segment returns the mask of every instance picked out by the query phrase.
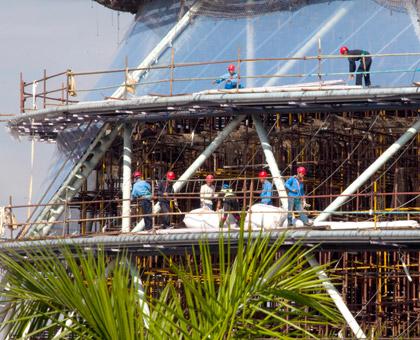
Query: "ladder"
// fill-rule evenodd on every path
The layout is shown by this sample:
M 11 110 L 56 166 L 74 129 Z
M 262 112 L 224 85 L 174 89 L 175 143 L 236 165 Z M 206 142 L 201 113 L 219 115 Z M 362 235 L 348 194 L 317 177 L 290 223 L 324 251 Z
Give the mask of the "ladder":
M 70 200 L 75 196 L 82 186 L 84 182 L 88 177 L 109 148 L 117 136 L 122 126 L 122 123 L 115 128 L 109 124 L 104 124 L 100 129 L 96 137 L 83 155 L 75 165 L 72 170 L 51 199 L 28 229 L 21 233 L 20 238 L 25 237 L 39 237 L 46 236 L 65 210 L 65 202 Z

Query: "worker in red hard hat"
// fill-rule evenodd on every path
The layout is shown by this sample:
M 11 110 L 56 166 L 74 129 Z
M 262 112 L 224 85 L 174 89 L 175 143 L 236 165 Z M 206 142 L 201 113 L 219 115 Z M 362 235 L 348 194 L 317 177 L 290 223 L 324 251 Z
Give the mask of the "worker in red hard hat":
M 166 174 L 166 179 L 158 182 L 157 190 L 158 200 L 160 207 L 160 213 L 162 214 L 160 218 L 162 225 L 162 227 L 166 229 L 171 227 L 170 220 L 170 214 L 172 211 L 171 206 L 171 202 L 173 202 L 174 206 L 178 206 L 174 197 L 173 181 L 177 178 L 173 171 L 168 171 Z
M 264 170 L 263 170 L 259 172 L 258 177 L 260 181 L 262 184 L 262 188 L 260 196 L 262 204 L 273 205 L 272 198 L 272 184 L 268 179 L 268 173 Z
M 138 199 L 140 206 L 142 210 L 142 214 L 146 215 L 148 216 L 144 216 L 145 230 L 152 230 L 152 219 L 151 215 L 152 211 L 152 204 L 151 197 L 152 199 L 151 185 L 146 181 L 142 179 L 142 175 L 140 171 L 135 171 L 133 174 L 134 182 L 131 195 L 132 199 Z
M 225 84 L 224 88 L 226 89 L 230 89 L 243 88 L 241 84 L 240 83 L 239 77 L 235 70 L 235 65 L 231 64 L 227 67 L 228 73 L 225 74 L 220 77 L 214 81 L 213 80 L 213 84 L 219 84 L 223 82 L 225 82 Z
M 371 67 L 372 62 L 372 58 L 368 56 L 370 53 L 364 50 L 357 49 L 353 50 L 349 50 L 347 46 L 342 46 L 340 49 L 340 54 L 350 56 L 348 57 L 349 65 L 349 71 L 350 75 L 349 77 L 351 80 L 355 78 L 353 73 L 356 71 L 356 62 L 359 61 L 359 65 L 357 69 L 356 76 L 356 85 L 362 85 L 362 77 L 364 80 L 365 86 L 371 86 L 370 75 L 369 71 Z
M 210 174 L 206 176 L 205 180 L 205 184 L 202 185 L 200 189 L 200 199 L 201 207 L 213 210 L 213 202 L 217 197 L 216 192 L 215 194 L 214 177 L 212 174 Z
M 309 220 L 307 215 L 302 211 L 305 207 L 309 206 L 306 202 L 305 198 L 304 185 L 303 181 L 305 176 L 307 172 L 305 167 L 301 166 L 297 168 L 297 175 L 290 177 L 285 183 L 285 187 L 288 192 L 288 225 L 293 227 L 293 211 L 298 212 L 299 218 L 304 224 L 309 225 Z

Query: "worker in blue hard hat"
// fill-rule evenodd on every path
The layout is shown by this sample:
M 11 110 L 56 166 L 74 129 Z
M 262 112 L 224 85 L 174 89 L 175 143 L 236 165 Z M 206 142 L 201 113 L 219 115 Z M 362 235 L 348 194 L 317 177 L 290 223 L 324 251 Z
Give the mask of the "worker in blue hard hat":
M 220 192 L 218 196 L 219 200 L 218 199 L 217 209 L 223 208 L 224 212 L 221 221 L 223 225 L 228 218 L 229 212 L 233 216 L 238 224 L 240 223 L 239 204 L 238 199 L 233 191 L 227 183 L 224 183 Z
M 240 78 L 236 72 L 235 69 L 235 65 L 231 64 L 228 67 L 228 73 L 224 74 L 214 81 L 213 80 L 213 84 L 219 84 L 223 82 L 225 82 L 225 84 L 224 88 L 226 89 L 230 89 L 243 88 L 241 84 L 240 83 Z

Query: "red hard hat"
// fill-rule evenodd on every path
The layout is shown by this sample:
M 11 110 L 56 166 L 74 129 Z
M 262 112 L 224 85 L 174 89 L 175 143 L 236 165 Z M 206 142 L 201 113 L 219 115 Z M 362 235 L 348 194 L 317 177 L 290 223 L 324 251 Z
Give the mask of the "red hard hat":
M 298 175 L 300 173 L 302 173 L 304 175 L 306 175 L 306 168 L 304 167 L 298 167 L 297 170 Z
M 346 46 L 342 46 L 340 49 L 340 54 L 342 55 L 349 51 L 348 47 Z
M 175 173 L 173 171 L 169 171 L 168 173 L 167 171 L 166 178 L 169 180 L 174 180 L 176 177 Z
M 267 178 L 268 176 L 267 172 L 263 170 L 264 171 L 260 171 L 258 175 L 259 178 Z
M 228 71 L 235 71 L 235 65 L 231 64 L 228 66 Z
M 213 182 L 214 180 L 214 176 L 210 174 L 206 176 L 206 181 L 210 181 Z
M 133 177 L 134 179 L 142 176 L 141 172 L 140 171 L 136 171 L 133 173 Z

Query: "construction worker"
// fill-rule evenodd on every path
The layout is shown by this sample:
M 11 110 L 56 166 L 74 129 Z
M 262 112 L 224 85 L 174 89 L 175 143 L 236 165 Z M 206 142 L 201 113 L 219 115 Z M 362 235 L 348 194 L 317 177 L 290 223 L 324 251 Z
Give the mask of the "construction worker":
M 262 170 L 264 171 L 260 171 L 258 177 L 260 181 L 262 184 L 262 190 L 260 195 L 261 201 L 262 204 L 271 205 L 273 205 L 272 198 L 272 183 L 267 179 L 268 175 L 266 171 Z
M 213 200 L 217 198 L 217 196 L 215 192 L 215 188 L 213 184 L 214 182 L 214 176 L 210 174 L 208 176 L 207 174 L 205 181 L 206 183 L 201 186 L 200 191 L 200 199 L 201 207 L 203 208 L 207 208 L 211 210 L 213 210 Z
M 235 71 L 235 65 L 231 64 L 227 67 L 228 73 L 225 74 L 220 77 L 214 81 L 213 80 L 213 84 L 219 84 L 223 82 L 225 82 L 225 84 L 224 88 L 226 89 L 230 89 L 243 88 L 241 84 L 239 84 L 239 77 L 237 73 Z
M 142 179 L 142 175 L 140 171 L 134 171 L 133 177 L 135 182 L 133 186 L 131 195 L 132 199 L 139 199 L 139 204 L 142 210 L 142 214 L 149 216 L 144 216 L 145 230 L 152 230 L 152 218 L 150 214 L 152 213 L 152 204 L 151 197 L 152 199 L 151 186 L 149 183 Z
M 171 201 L 173 201 L 173 197 L 169 197 L 174 194 L 173 182 L 176 178 L 176 174 L 172 171 L 168 171 L 166 175 L 166 180 L 159 181 L 157 188 L 158 197 L 158 201 L 160 206 L 160 213 L 162 213 L 161 219 L 164 229 L 170 228 L 170 217 L 169 213 L 171 212 Z
M 305 207 L 309 206 L 303 196 L 305 195 L 304 190 L 304 186 L 303 181 L 306 174 L 306 169 L 303 167 L 297 167 L 297 175 L 290 177 L 285 183 L 285 187 L 288 191 L 288 225 L 293 227 L 293 211 L 299 211 L 299 218 L 303 223 L 307 225 L 309 224 L 309 220 L 306 214 L 302 211 Z
M 351 73 L 356 72 L 356 62 L 359 61 L 359 65 L 357 69 L 356 81 L 356 85 L 362 85 L 362 77 L 364 78 L 365 86 L 370 86 L 371 84 L 370 77 L 370 73 L 369 73 L 372 62 L 372 58 L 368 56 L 364 58 L 364 55 L 369 55 L 370 53 L 366 51 L 357 49 L 355 50 L 350 50 L 345 46 L 340 47 L 340 55 L 348 55 L 350 79 L 353 80 L 355 75 Z
M 240 214 L 238 213 L 239 209 L 239 203 L 237 198 L 235 194 L 231 188 L 230 188 L 229 184 L 225 183 L 222 188 L 218 196 L 219 200 L 218 199 L 217 210 L 223 208 L 224 212 L 223 216 L 221 220 L 222 224 L 224 224 L 228 218 L 229 212 L 233 212 L 232 215 L 235 219 L 238 225 L 240 222 Z

